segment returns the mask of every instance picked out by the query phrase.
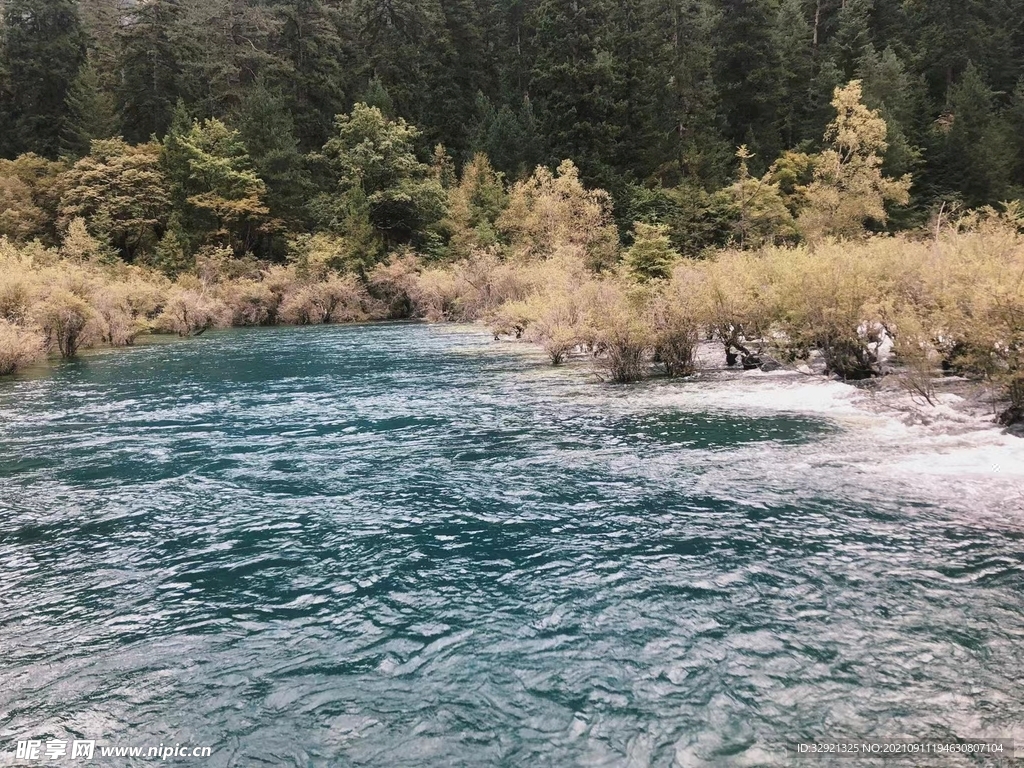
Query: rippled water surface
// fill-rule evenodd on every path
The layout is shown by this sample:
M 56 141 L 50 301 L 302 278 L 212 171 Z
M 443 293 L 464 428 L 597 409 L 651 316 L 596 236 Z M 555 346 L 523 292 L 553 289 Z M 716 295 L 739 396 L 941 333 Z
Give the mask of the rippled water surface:
M 906 432 L 882 429 L 853 411 L 801 408 L 803 382 L 743 378 L 617 388 L 601 384 L 580 367 L 552 371 L 534 351 L 463 329 L 392 325 L 240 331 L 98 355 L 0 385 L 0 763 L 12 761 L 17 739 L 87 738 L 110 744 L 186 743 L 213 746 L 207 765 L 528 766 L 783 765 L 780 743 L 829 737 L 1015 737 L 1024 740 L 1024 518 L 1013 477 L 958 472 L 921 476 L 933 460 L 915 454 Z M 758 386 L 792 408 L 750 407 Z M 946 464 L 957 447 L 946 442 L 938 446 Z

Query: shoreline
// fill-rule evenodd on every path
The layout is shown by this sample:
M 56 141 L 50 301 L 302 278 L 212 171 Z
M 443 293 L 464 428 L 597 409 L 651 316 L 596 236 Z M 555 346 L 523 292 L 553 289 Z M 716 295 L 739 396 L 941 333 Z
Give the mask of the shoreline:
M 696 352 L 696 370 L 692 375 L 674 378 L 658 373 L 631 384 L 615 384 L 599 378 L 600 383 L 618 387 L 635 385 L 642 382 L 667 384 L 714 380 L 723 381 L 787 380 L 839 385 L 857 393 L 862 401 L 871 403 L 869 410 L 898 419 L 908 425 L 945 425 L 952 431 L 973 431 L 984 429 L 1024 439 L 1024 424 L 1001 426 L 997 420 L 999 410 L 1009 402 L 997 397 L 985 384 L 956 376 L 935 376 L 930 381 L 936 388 L 931 405 L 899 384 L 896 374 L 860 381 L 844 381 L 811 369 L 806 361 L 798 365 L 785 365 L 776 371 L 744 370 L 738 366 L 728 367 L 721 343 L 701 341 Z M 483 322 L 433 322 L 420 318 L 393 319 L 298 325 L 288 324 L 232 326 L 212 329 L 202 336 L 182 337 L 172 333 L 142 333 L 134 344 L 125 346 L 96 346 L 81 349 L 76 357 L 79 361 L 112 353 L 180 343 L 189 343 L 204 337 L 212 338 L 225 333 L 305 330 L 373 326 L 426 325 L 433 328 L 472 332 L 476 335 L 493 337 L 493 343 L 538 351 L 537 365 L 548 368 L 590 368 L 589 374 L 598 376 L 588 363 L 593 358 L 587 353 L 573 353 L 559 366 L 550 365 L 537 342 L 505 336 L 495 337 Z M 54 352 L 36 363 L 0 378 L 0 383 L 35 378 L 73 360 L 65 360 Z
M 723 347 L 719 342 L 701 342 L 696 357 L 696 370 L 692 375 L 675 378 L 659 373 L 632 384 L 613 384 L 603 380 L 599 382 L 615 387 L 634 386 L 639 383 L 670 385 L 698 382 L 803 382 L 813 387 L 834 386 L 862 405 L 864 410 L 894 418 L 909 426 L 946 427 L 952 432 L 988 431 L 1024 439 L 1024 424 L 1004 426 L 997 422 L 999 411 L 1007 406 L 1008 401 L 995 395 L 988 385 L 959 376 L 935 376 L 930 381 L 935 388 L 932 405 L 900 384 L 897 371 L 878 378 L 855 381 L 845 381 L 812 369 L 805 363 L 784 366 L 775 371 L 745 370 L 739 366 L 727 367 Z M 586 353 L 574 353 L 560 366 L 552 366 L 542 355 L 537 362 L 549 368 L 584 368 L 592 358 Z M 496 342 L 541 350 L 536 343 L 526 340 L 504 337 Z M 775 408 L 769 402 L 765 409 L 788 411 L 792 408 Z

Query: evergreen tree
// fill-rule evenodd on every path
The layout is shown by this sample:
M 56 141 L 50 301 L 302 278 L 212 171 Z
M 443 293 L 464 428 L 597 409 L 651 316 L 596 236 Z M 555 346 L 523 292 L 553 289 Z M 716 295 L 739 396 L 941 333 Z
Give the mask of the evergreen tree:
M 736 155 L 740 162 L 738 174 L 735 182 L 723 191 L 722 196 L 729 201 L 734 212 L 732 229 L 735 241 L 740 248 L 757 247 L 780 240 L 795 240 L 798 233 L 796 226 L 778 184 L 773 180 L 770 171 L 762 179 L 751 176 L 748 165 L 751 155 L 745 146 L 741 146 Z
M 368 85 L 363 95 L 359 101 L 371 107 L 377 107 L 387 118 L 394 118 L 396 115 L 394 103 L 386 87 L 378 76 L 374 75 L 370 80 Z
M 472 152 L 485 154 L 495 168 L 511 179 L 518 179 L 528 175 L 544 156 L 544 148 L 530 100 L 524 97 L 517 111 L 505 103 L 496 111 L 489 98 L 480 92 L 477 101 L 477 115 L 476 126 L 471 143 Z
M 180 69 L 174 35 L 181 10 L 177 0 L 150 0 L 134 6 L 121 21 L 121 50 L 119 64 L 121 79 L 118 87 L 117 100 L 124 137 L 131 142 L 143 142 L 154 136 L 163 136 L 170 124 L 175 106 L 180 96 Z
M 782 64 L 781 77 L 781 87 L 784 94 L 779 115 L 779 126 L 784 147 L 792 148 L 808 137 L 805 131 L 807 124 L 807 90 L 814 71 L 813 31 L 806 14 L 804 0 L 783 0 L 778 12 L 776 28 L 776 43 Z M 812 131 L 810 136 L 818 135 L 821 131 Z
M 507 198 L 501 174 L 495 171 L 485 154 L 479 153 L 465 166 L 460 182 L 449 194 L 448 214 L 442 224 L 449 237 L 448 254 L 455 258 L 466 258 L 476 249 L 495 245 L 497 241 L 496 221 L 507 205 Z
M 260 79 L 247 90 L 238 118 L 240 133 L 257 174 L 267 184 L 267 201 L 272 215 L 293 224 L 303 220 L 305 201 L 311 193 L 311 180 L 296 139 L 293 122 L 283 95 L 269 88 L 264 80 Z
M 836 13 L 835 29 L 828 42 L 825 53 L 843 75 L 844 81 L 853 76 L 856 66 L 862 57 L 866 48 L 871 44 L 870 16 L 874 8 L 875 0 L 844 0 Z
M 112 94 L 102 89 L 99 76 L 91 61 L 85 61 L 68 94 L 66 102 L 67 118 L 66 126 L 62 139 L 62 153 L 77 157 L 81 157 L 89 153 L 92 140 L 109 138 L 115 134 L 117 122 Z
M 701 185 L 716 186 L 724 180 L 731 151 L 722 134 L 724 126 L 718 89 L 714 80 L 715 50 L 713 36 L 721 17 L 714 5 L 706 0 L 688 0 L 681 2 L 654 0 L 648 6 L 642 38 L 653 54 L 642 95 L 651 101 L 651 126 L 644 159 L 645 178 L 655 177 L 663 184 L 674 185 L 687 181 Z M 645 143 L 642 134 L 635 143 Z
M 672 248 L 667 225 L 637 223 L 634 228 L 633 245 L 624 253 L 624 261 L 627 271 L 634 280 L 642 283 L 670 277 L 673 263 L 678 260 L 679 254 Z
M 610 3 L 606 0 L 574 0 L 570 4 L 559 0 L 542 0 L 535 9 L 532 48 L 535 53 L 529 88 L 542 133 L 548 142 L 548 163 L 554 164 L 565 158 L 573 160 L 586 182 L 609 188 L 619 181 L 611 166 L 617 144 L 623 138 L 622 103 L 615 98 L 621 91 L 608 33 Z
M 1012 186 L 1010 195 L 1024 201 L 1024 76 L 1018 82 L 1013 94 L 1004 119 L 1004 130 L 1008 138 L 1008 146 L 1010 166 L 1010 182 Z
M 122 16 L 121 7 L 121 0 L 78 0 L 79 12 L 87 39 L 89 63 L 94 70 L 99 89 L 106 100 L 114 100 L 120 75 L 118 63 L 118 57 L 120 44 L 118 35 Z
M 0 109 L 7 113 L 6 135 L 1 139 L 3 153 L 9 157 L 25 152 L 33 152 L 44 157 L 56 158 L 61 151 L 61 138 L 69 129 L 67 101 L 85 56 L 85 37 L 75 3 L 71 0 L 8 0 L 3 9 L 4 46 L 0 70 L 7 74 Z
M 781 106 L 785 97 L 782 87 L 783 64 L 776 41 L 778 16 L 774 9 L 772 0 L 722 0 L 723 11 L 716 31 L 717 47 L 717 79 L 726 119 L 727 137 L 734 147 L 746 143 L 764 166 L 782 150 L 781 127 L 782 123 Z
M 1001 124 L 995 112 L 995 95 L 982 78 L 981 73 L 973 64 L 969 64 L 962 78 L 950 90 L 947 110 L 934 128 L 932 149 L 928 156 L 935 161 L 928 177 L 938 194 L 945 196 L 960 195 L 965 203 L 973 207 L 1002 200 L 1008 195 L 1012 160 L 1008 156 L 1007 147 Z
M 284 77 L 285 64 L 270 48 L 270 35 L 275 26 L 269 11 L 251 4 L 251 0 L 179 0 L 180 11 L 171 34 L 176 49 L 179 69 L 179 94 L 197 115 L 222 118 L 232 113 L 245 97 L 245 91 L 255 78 L 280 79 Z
M 925 77 L 934 100 L 940 102 L 972 63 L 1001 91 L 1010 91 L 1021 73 L 1020 38 L 1014 39 L 1024 12 L 1024 4 L 1017 0 L 915 0 L 905 4 L 908 10 L 908 39 L 914 50 L 922 73 Z
M 862 84 L 864 102 L 867 107 L 877 110 L 886 123 L 888 148 L 885 154 L 883 169 L 887 175 L 898 177 L 908 174 L 916 175 L 920 169 L 922 158 L 920 147 L 923 123 L 924 103 L 923 85 L 909 75 L 901 59 L 891 46 L 879 54 L 870 43 L 866 48 L 857 66 L 857 75 Z
M 286 65 L 283 81 L 289 109 L 295 122 L 295 131 L 301 148 L 307 151 L 317 149 L 327 140 L 335 116 L 345 110 L 346 88 L 349 80 L 345 65 L 349 58 L 345 38 L 345 21 L 339 10 L 324 0 L 271 0 L 271 8 L 278 25 L 273 47 Z

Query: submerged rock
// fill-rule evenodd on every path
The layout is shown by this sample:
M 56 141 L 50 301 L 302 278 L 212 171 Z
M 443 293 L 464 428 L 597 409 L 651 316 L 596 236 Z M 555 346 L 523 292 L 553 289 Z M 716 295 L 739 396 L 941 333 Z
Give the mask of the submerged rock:
M 1020 407 L 1011 405 L 998 416 L 998 423 L 1003 426 L 1011 426 L 1019 424 L 1024 424 L 1024 410 Z

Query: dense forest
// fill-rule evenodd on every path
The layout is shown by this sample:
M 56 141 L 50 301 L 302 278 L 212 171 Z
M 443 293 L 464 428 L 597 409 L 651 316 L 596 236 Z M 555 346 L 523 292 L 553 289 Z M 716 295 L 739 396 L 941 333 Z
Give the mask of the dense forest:
M 786 149 L 805 154 L 820 150 L 835 87 L 859 78 L 866 106 L 878 110 L 888 125 L 887 176 L 913 175 L 910 203 L 892 211 L 888 227 L 919 225 L 940 204 L 976 207 L 1024 195 L 1024 3 L 1019 0 L 572 0 L 4 0 L 0 57 L 0 157 L 34 156 L 67 164 L 90 153 L 91 141 L 120 138 L 126 143 L 102 144 L 94 165 L 158 166 L 165 182 L 142 217 L 154 222 L 146 236 L 92 219 L 89 230 L 110 240 L 130 260 L 170 232 L 194 250 L 204 239 L 203 229 L 230 227 L 235 249 L 280 258 L 287 234 L 340 226 L 364 200 L 339 202 L 338 140 L 370 127 L 335 122 L 362 102 L 417 129 L 412 144 L 419 161 L 451 164 L 456 172 L 479 151 L 510 181 L 571 158 L 585 184 L 609 190 L 623 236 L 635 220 L 665 219 L 677 247 L 688 253 L 729 240 L 731 211 L 713 196 L 736 178 L 738 146 L 747 147 L 749 173 L 760 177 Z M 439 255 L 446 246 L 440 197 L 419 185 L 403 210 L 374 210 L 386 247 L 405 242 Z M 35 188 L 35 223 L 8 214 L 0 232 L 16 239 L 36 235 L 52 242 L 71 211 L 90 212 L 88 199 L 54 200 Z M 34 158 L 0 170 L 2 207 L 15 207 L 26 178 L 57 174 Z M 218 166 L 190 172 L 188 163 Z

